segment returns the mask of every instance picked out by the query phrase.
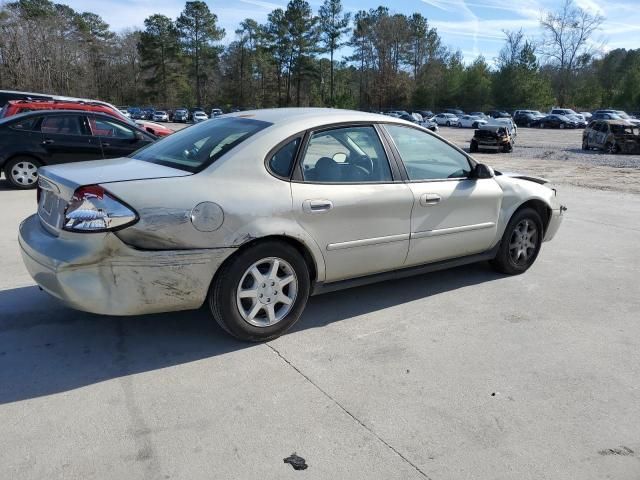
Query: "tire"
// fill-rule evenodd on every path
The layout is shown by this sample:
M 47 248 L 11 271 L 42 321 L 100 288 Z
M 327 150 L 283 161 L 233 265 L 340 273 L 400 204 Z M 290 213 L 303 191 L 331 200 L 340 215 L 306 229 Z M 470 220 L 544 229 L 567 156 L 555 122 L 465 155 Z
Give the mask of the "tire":
M 513 148 L 512 144 L 510 143 L 507 144 L 503 146 L 503 151 L 504 153 L 508 153 L 512 152 Z
M 21 189 L 31 189 L 36 188 L 38 179 L 37 170 L 42 165 L 39 161 L 32 157 L 26 156 L 19 156 L 11 159 L 5 164 L 4 171 L 6 179 L 15 187 Z
M 543 228 L 542 221 L 538 212 L 530 208 L 525 208 L 516 212 L 508 223 L 502 238 L 498 252 L 495 257 L 490 263 L 496 271 L 510 275 L 515 275 L 523 273 L 535 262 L 541 247 L 543 236 Z
M 565 126 L 562 122 L 559 126 L 560 129 L 565 129 Z
M 545 127 L 544 123 L 539 123 L 538 126 L 538 128 L 544 129 Z
M 208 304 L 213 317 L 224 330 L 240 340 L 256 342 L 267 341 L 283 334 L 299 319 L 306 305 L 309 296 L 311 283 L 308 267 L 304 259 L 295 248 L 283 242 L 266 241 L 240 251 L 228 260 L 220 269 L 211 285 L 208 296 Z M 270 284 L 273 273 L 273 267 L 277 260 L 279 266 L 275 277 L 281 279 L 294 277 L 289 283 L 281 284 L 275 279 L 275 286 Z M 292 302 L 288 305 L 273 299 L 273 294 L 279 299 L 288 298 Z M 257 271 L 262 277 L 256 277 L 253 271 Z M 240 290 L 245 291 L 246 295 L 240 295 Z
M 473 123 L 472 127 L 473 129 L 477 129 L 478 127 L 478 123 L 476 122 L 474 123 Z
M 587 139 L 583 139 L 582 146 L 582 150 L 589 150 L 589 146 L 588 141 Z
M 451 126 L 451 122 L 449 121 L 447 121 L 446 124 L 447 127 L 450 127 Z
M 475 153 L 478 152 L 478 144 L 476 141 L 472 141 L 470 145 L 470 151 L 471 153 Z
M 609 154 L 617 154 L 619 151 L 617 144 L 608 142 L 605 146 L 605 152 Z
M 526 126 L 527 128 L 531 128 L 531 123 L 527 123 Z

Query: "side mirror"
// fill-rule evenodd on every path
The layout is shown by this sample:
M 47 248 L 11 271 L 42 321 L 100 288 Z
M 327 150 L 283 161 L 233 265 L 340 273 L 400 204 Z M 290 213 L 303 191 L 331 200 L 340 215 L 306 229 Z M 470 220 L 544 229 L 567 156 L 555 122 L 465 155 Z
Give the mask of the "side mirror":
M 477 179 L 482 179 L 493 178 L 495 175 L 494 170 L 489 166 L 485 164 L 479 163 L 475 167 L 473 177 Z

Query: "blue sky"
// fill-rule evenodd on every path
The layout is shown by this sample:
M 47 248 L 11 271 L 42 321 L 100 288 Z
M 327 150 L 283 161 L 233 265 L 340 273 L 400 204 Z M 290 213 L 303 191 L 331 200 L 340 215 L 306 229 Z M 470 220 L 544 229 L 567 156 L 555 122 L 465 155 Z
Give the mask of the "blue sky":
M 362 9 L 374 8 L 381 4 L 389 7 L 394 12 L 404 13 L 421 12 L 436 27 L 446 45 L 462 51 L 466 61 L 470 61 L 479 54 L 485 55 L 486 60 L 492 63 L 503 43 L 502 30 L 517 30 L 521 28 L 532 37 L 539 35 L 539 18 L 543 11 L 555 8 L 561 0 L 398 0 L 392 1 L 370 0 L 342 0 L 345 10 L 355 12 Z M 606 42 L 606 49 L 621 48 L 640 48 L 640 0 L 575 0 L 576 4 L 590 11 L 603 15 L 606 19 L 596 43 Z M 79 11 L 89 10 L 99 14 L 117 31 L 133 27 L 141 27 L 145 18 L 154 13 L 161 13 L 175 19 L 184 7 L 184 0 L 102 0 L 98 2 L 83 0 L 61 0 Z M 235 30 L 240 21 L 248 17 L 264 23 L 269 12 L 278 7 L 285 8 L 288 0 L 207 0 L 208 4 L 213 12 L 217 14 L 220 25 L 226 29 L 227 35 L 225 43 L 233 40 Z M 316 12 L 323 0 L 310 0 L 312 6 Z

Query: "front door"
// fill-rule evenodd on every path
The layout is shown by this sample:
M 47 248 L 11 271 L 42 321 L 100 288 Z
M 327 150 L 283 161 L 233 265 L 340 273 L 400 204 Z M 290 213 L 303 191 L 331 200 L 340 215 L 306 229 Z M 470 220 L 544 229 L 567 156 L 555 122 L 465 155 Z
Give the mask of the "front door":
M 142 135 L 134 129 L 117 121 L 100 117 L 92 117 L 89 117 L 89 123 L 94 136 L 98 138 L 101 144 L 104 158 L 115 158 L 127 156 L 137 150 L 150 143 L 152 140 L 146 137 L 142 138 Z
M 291 185 L 294 210 L 301 225 L 317 241 L 325 259 L 326 269 L 326 282 L 330 282 L 394 269 L 402 266 L 408 252 L 410 221 L 413 196 L 408 186 L 394 177 L 386 152 L 375 128 L 370 125 L 356 125 L 314 132 L 310 137 Z
M 471 179 L 471 165 L 466 155 L 435 136 L 414 128 L 387 124 L 386 127 L 402 159 L 413 196 L 413 208 L 411 218 L 411 236 L 409 252 L 406 262 L 407 266 L 423 264 L 483 252 L 492 247 L 497 236 L 497 225 L 502 197 L 502 190 L 494 179 Z
M 51 115 L 42 116 L 41 131 L 42 145 L 47 154 L 46 163 L 52 164 L 90 160 L 103 159 L 102 152 L 99 140 L 89 135 L 84 115 L 69 113 L 71 114 Z

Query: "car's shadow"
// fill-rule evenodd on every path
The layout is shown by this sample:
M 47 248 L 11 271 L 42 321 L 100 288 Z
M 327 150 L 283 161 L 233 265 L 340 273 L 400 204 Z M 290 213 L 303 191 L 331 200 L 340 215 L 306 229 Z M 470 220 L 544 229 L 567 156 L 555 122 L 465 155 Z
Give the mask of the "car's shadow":
M 247 348 L 255 348 L 255 344 L 240 342 L 228 336 L 210 319 L 206 310 L 128 317 L 101 316 L 70 310 L 34 286 L 0 291 L 0 404 L 63 392 L 111 379 L 208 358 Z M 298 332 L 323 326 L 356 316 L 369 314 L 385 308 L 468 286 L 502 278 L 485 264 L 469 266 L 312 297 L 303 316 L 291 331 Z

